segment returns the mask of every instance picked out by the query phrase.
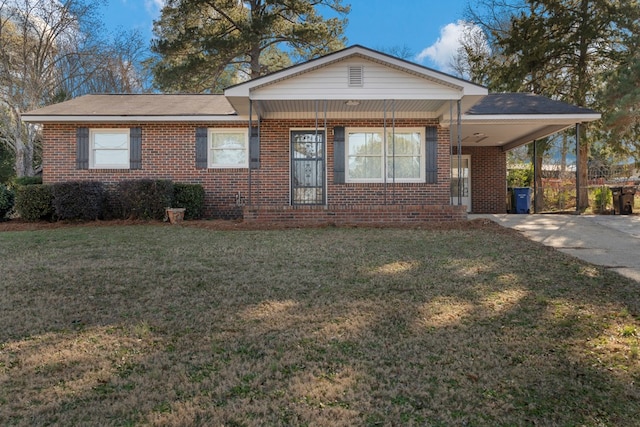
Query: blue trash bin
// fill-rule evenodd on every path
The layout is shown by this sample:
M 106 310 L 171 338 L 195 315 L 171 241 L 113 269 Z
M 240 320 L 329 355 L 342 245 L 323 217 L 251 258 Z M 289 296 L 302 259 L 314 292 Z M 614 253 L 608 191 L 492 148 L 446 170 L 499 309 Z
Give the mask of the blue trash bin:
M 515 214 L 529 214 L 531 210 L 531 188 L 525 187 L 527 188 L 513 188 L 513 194 L 514 202 L 513 204 Z

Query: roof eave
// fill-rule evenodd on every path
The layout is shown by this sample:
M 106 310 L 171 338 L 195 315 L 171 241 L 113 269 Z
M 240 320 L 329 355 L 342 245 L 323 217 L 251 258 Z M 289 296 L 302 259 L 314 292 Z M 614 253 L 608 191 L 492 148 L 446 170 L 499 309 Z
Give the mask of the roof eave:
M 236 115 L 140 115 L 44 115 L 34 115 L 24 114 L 21 119 L 26 122 L 35 123 L 98 123 L 135 122 L 219 122 L 242 121 L 247 121 L 249 118 Z
M 563 123 L 582 123 L 595 121 L 601 119 L 601 113 L 570 114 L 540 114 L 533 113 L 529 114 L 487 114 L 483 115 L 469 114 L 464 114 L 461 119 L 465 121 L 478 123 L 487 122 L 487 123 L 499 121 L 505 122 L 528 121 L 545 121 Z

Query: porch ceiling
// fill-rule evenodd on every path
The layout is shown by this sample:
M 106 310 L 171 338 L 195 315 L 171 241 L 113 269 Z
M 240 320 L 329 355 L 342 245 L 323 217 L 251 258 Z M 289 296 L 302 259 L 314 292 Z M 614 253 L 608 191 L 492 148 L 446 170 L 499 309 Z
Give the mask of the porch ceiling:
M 326 113 L 327 118 L 382 118 L 386 115 L 389 120 L 394 116 L 398 118 L 437 118 L 440 114 L 440 110 L 450 101 L 444 100 L 425 100 L 421 99 L 405 100 L 355 100 L 262 100 L 253 102 L 253 107 L 258 115 L 263 118 L 313 118 L 317 116 L 322 119 Z
M 542 119 L 523 121 L 496 120 L 488 122 L 479 123 L 463 119 L 462 121 L 461 142 L 461 146 L 476 147 L 499 146 L 505 151 L 507 151 L 517 147 L 545 137 L 571 127 L 577 123 L 582 121 L 578 119 L 560 122 L 551 120 L 549 122 Z M 454 121 L 452 132 L 452 139 L 454 144 L 457 144 L 458 136 L 458 127 Z M 448 127 L 450 123 L 446 123 L 444 127 Z

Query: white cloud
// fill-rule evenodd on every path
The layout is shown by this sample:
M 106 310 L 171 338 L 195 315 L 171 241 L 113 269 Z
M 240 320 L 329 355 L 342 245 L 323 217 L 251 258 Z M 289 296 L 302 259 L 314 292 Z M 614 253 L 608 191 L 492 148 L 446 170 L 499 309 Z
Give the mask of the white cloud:
M 440 70 L 444 72 L 452 72 L 451 63 L 454 56 L 461 45 L 460 41 L 465 30 L 470 24 L 464 21 L 458 21 L 455 23 L 451 23 L 440 29 L 440 36 L 435 43 L 421 51 L 416 57 L 416 61 L 422 64 L 426 60 L 430 61 Z
M 145 7 L 148 12 L 153 15 L 158 15 L 160 11 L 164 6 L 165 4 L 165 0 L 145 0 Z

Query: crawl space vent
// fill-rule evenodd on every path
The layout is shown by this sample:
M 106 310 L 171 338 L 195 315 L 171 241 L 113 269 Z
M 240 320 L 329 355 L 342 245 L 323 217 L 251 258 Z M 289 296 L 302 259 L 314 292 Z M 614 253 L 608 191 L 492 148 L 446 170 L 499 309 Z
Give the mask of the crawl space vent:
M 360 65 L 361 66 L 348 66 L 348 78 L 349 86 L 353 87 L 354 86 L 359 87 L 363 86 L 363 77 L 364 67 Z

